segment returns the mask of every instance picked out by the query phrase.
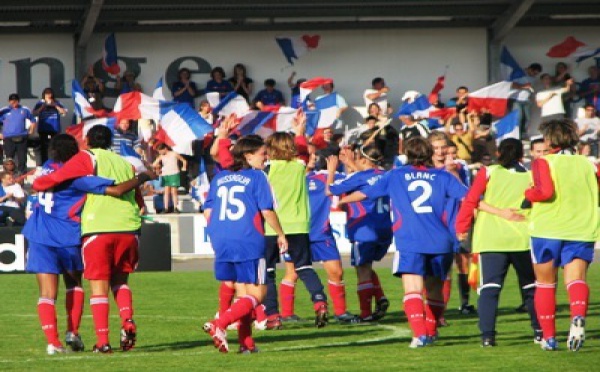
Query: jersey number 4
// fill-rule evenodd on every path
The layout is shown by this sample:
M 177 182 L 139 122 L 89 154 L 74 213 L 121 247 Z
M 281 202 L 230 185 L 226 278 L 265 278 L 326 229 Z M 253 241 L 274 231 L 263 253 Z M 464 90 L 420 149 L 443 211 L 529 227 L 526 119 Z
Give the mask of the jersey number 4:
M 408 187 L 408 191 L 417 191 L 419 188 L 422 192 L 411 204 L 415 212 L 419 214 L 427 213 L 431 213 L 434 209 L 430 206 L 422 205 L 430 198 L 432 194 L 432 186 L 427 182 L 423 180 L 417 180 L 410 183 Z
M 53 205 L 53 193 L 51 192 L 43 192 L 38 198 L 40 205 L 44 207 L 44 212 L 48 214 L 51 214 L 52 209 Z
M 219 220 L 223 221 L 225 220 L 236 221 L 242 218 L 246 211 L 246 207 L 241 199 L 237 198 L 235 194 L 241 194 L 245 192 L 245 186 L 237 185 L 230 188 L 221 185 L 217 191 L 217 195 L 221 201 L 219 217 Z

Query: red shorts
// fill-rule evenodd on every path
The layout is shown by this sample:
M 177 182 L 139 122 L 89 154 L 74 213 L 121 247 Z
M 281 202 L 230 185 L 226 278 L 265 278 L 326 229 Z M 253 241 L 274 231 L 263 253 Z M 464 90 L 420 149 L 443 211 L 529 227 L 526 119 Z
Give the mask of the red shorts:
M 109 280 L 113 274 L 134 272 L 138 263 L 138 236 L 134 234 L 122 233 L 108 233 L 88 236 L 83 238 L 82 253 L 84 268 L 84 278 L 90 280 Z

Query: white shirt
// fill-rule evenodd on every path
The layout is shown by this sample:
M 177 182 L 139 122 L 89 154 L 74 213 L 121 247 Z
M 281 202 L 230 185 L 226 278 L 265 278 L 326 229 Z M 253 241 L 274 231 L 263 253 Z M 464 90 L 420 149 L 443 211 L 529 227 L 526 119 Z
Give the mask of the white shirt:
M 554 94 L 554 96 L 541 107 L 541 117 L 547 117 L 553 115 L 560 114 L 564 114 L 565 112 L 561 96 L 562 94 L 563 88 L 554 88 L 552 89 L 545 90 L 536 94 L 536 101 L 540 102 L 546 100 L 550 95 Z
M 363 95 L 363 96 L 367 110 L 372 103 L 377 103 L 382 113 L 387 113 L 388 105 L 387 93 L 381 93 L 381 95 L 377 98 L 373 100 L 369 99 L 367 96 L 371 94 L 378 93 L 378 90 L 372 89 L 366 89 Z
M 19 184 L 15 183 L 15 184 L 8 186 L 2 186 L 2 187 L 7 195 L 12 194 L 14 198 L 24 198 L 25 196 L 23 190 Z M 20 205 L 14 200 L 8 200 L 8 199 L 2 203 L 0 203 L 0 205 L 8 207 L 19 208 L 20 208 Z
M 575 119 L 576 124 L 580 130 L 587 126 L 587 130 L 580 136 L 580 141 L 582 142 L 597 141 L 597 132 L 600 128 L 600 118 L 595 117 L 593 118 L 579 118 Z

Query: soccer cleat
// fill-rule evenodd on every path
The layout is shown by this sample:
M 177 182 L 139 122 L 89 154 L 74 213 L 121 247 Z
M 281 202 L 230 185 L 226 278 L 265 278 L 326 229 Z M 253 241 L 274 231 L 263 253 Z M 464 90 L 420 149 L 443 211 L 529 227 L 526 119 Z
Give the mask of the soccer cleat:
M 219 349 L 219 352 L 226 353 L 229 351 L 228 343 L 226 337 L 226 331 L 220 328 L 213 322 L 206 322 L 203 327 L 204 332 L 208 334 L 212 337 L 214 344 L 215 348 Z
M 56 346 L 52 344 L 48 344 L 47 347 L 47 354 L 50 355 L 62 354 L 66 353 L 66 350 L 62 345 Z
M 567 343 L 569 351 L 577 351 L 583 346 L 585 339 L 585 318 L 581 316 L 575 316 L 572 320 Z
M 77 352 L 84 351 L 84 344 L 80 336 L 81 335 L 76 334 L 72 332 L 67 332 L 65 338 L 65 342 L 67 346 L 72 350 L 70 351 Z
M 481 347 L 493 347 L 497 346 L 496 342 L 494 338 L 483 338 L 481 342 Z
M 424 347 L 430 344 L 430 340 L 429 340 L 428 336 L 422 335 L 424 336 L 414 337 L 413 338 L 409 346 L 409 348 L 415 349 L 418 348 Z
M 376 303 L 375 310 L 372 316 L 374 321 L 375 320 L 379 320 L 385 317 L 385 316 L 390 305 L 389 300 L 385 297 L 380 298 Z
M 292 323 L 296 323 L 301 321 L 301 318 L 298 316 L 294 314 L 293 315 L 285 317 L 281 317 L 281 321 L 284 323 L 288 323 L 286 322 Z
M 541 344 L 541 348 L 546 351 L 554 351 L 558 350 L 558 343 L 554 337 L 550 337 L 552 338 L 544 339 L 542 340 Z
M 238 353 L 241 354 L 248 354 L 259 353 L 260 351 L 259 349 L 255 347 L 253 348 L 248 348 L 244 346 L 240 346 Z
M 112 354 L 113 352 L 112 348 L 110 344 L 105 344 L 100 346 L 96 345 L 95 344 L 92 350 L 93 353 L 108 354 Z
M 372 323 L 376 322 L 376 321 L 373 316 L 374 315 L 369 315 L 365 317 L 359 317 L 361 323 Z
M 460 314 L 464 315 L 468 315 L 477 314 L 477 312 L 474 306 L 473 305 L 463 304 L 465 305 L 461 305 L 461 306 L 459 309 Z
M 123 324 L 121 329 L 121 333 L 120 346 L 123 351 L 128 351 L 132 349 L 135 345 L 136 339 L 136 327 L 135 322 L 131 319 L 127 319 Z
M 534 330 L 534 344 L 541 344 L 543 340 L 543 335 L 542 330 Z
M 354 324 L 361 323 L 361 318 L 348 312 L 345 313 L 340 315 L 338 315 L 334 316 L 334 318 L 338 323 L 343 324 Z
M 325 327 L 328 323 L 328 310 L 327 305 L 323 304 L 315 311 L 316 315 L 315 320 L 315 325 L 317 328 L 321 328 Z

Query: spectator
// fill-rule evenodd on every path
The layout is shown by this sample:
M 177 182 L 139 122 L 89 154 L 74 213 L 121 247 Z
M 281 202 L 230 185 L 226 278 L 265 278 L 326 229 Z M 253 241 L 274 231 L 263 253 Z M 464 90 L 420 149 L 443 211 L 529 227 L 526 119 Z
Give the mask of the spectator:
M 593 104 L 586 104 L 584 108 L 585 110 L 585 116 L 581 118 L 574 119 L 578 127 L 578 134 L 580 137 L 580 142 L 587 143 L 590 145 L 591 154 L 596 157 L 598 156 L 598 133 L 600 130 L 600 119 L 596 115 L 596 110 Z
M 165 209 L 164 200 L 164 188 L 162 185 L 162 180 L 160 176 L 158 179 L 149 181 L 144 184 L 143 192 L 147 195 L 152 197 L 155 214 L 159 214 L 164 213 Z M 171 201 L 167 209 L 174 209 L 174 205 Z M 156 169 L 156 172 L 159 172 L 159 169 Z
M 318 101 L 330 95 L 336 95 L 336 104 L 337 108 L 336 119 L 331 125 L 335 128 L 339 128 L 342 124 L 340 118 L 342 114 L 348 107 L 345 99 L 340 95 L 334 91 L 334 82 L 322 85 L 322 87 L 324 94 L 319 96 L 315 100 L 315 104 L 318 104 Z
M 467 108 L 468 104 L 468 94 L 469 92 L 467 86 L 461 86 L 456 89 L 456 97 L 450 99 L 447 104 L 447 107 L 455 107 L 457 113 L 461 112 L 463 109 Z
M 17 174 L 16 173 L 16 165 L 15 161 L 11 158 L 8 158 L 8 157 L 4 159 L 3 164 L 3 171 L 12 175 L 16 178 Z
M 491 125 L 480 125 L 481 121 L 480 116 L 474 111 L 466 115 L 467 122 L 469 130 L 473 133 L 472 150 L 473 151 L 471 161 L 473 162 L 477 162 L 481 159 L 484 154 L 488 153 L 488 148 L 487 141 L 496 141 L 491 134 Z
M 38 129 L 40 145 L 39 149 L 40 155 L 40 162 L 39 166 L 43 165 L 48 159 L 48 146 L 51 138 L 53 138 L 56 134 L 61 132 L 61 128 L 60 117 L 65 115 L 67 110 L 60 102 L 56 100 L 52 88 L 45 88 L 42 94 L 42 98 L 34 107 L 33 114 L 38 117 Z
M 398 153 L 399 143 L 399 133 L 395 128 L 388 124 L 387 120 L 383 123 L 374 116 L 368 116 L 366 119 L 366 126 L 371 130 L 375 130 L 374 140 L 383 155 L 382 166 L 387 169 L 391 168 Z M 375 102 L 370 105 L 378 109 L 380 108 Z
M 174 101 L 178 102 L 187 103 L 193 108 L 195 107 L 194 103 L 194 99 L 198 94 L 198 90 L 196 84 L 190 80 L 191 76 L 190 70 L 186 68 L 181 68 L 178 72 L 178 81 L 174 83 L 171 88 L 172 95 Z
M 181 185 L 180 180 L 180 171 L 186 171 L 187 165 L 187 161 L 180 155 L 175 152 L 169 147 L 162 143 L 157 146 L 157 148 L 159 155 L 153 164 L 154 167 L 161 165 L 161 184 L 164 188 L 164 206 L 170 206 L 172 202 L 173 208 L 170 207 L 165 210 L 165 213 L 180 213 L 178 209 L 178 189 Z M 178 161 L 182 162 L 183 166 L 181 170 L 179 168 Z
M 9 106 L 0 109 L 0 119 L 3 124 L 1 139 L 4 139 L 4 153 L 7 157 L 16 159 L 17 170 L 18 174 L 25 174 L 27 166 L 27 136 L 35 132 L 35 127 L 36 119 L 28 108 L 20 105 L 20 99 L 18 95 L 14 93 L 9 95 Z M 27 129 L 26 121 L 30 119 L 31 125 Z
M 0 194 L 0 212 L 2 212 L 2 216 L 6 223 L 6 217 L 10 217 L 14 222 L 15 225 L 23 226 L 26 220 L 23 208 L 23 202 L 26 200 L 24 191 L 18 183 L 16 183 L 12 174 L 5 172 L 0 172 L 0 179 L 1 183 Z
M 233 87 L 225 78 L 225 73 L 222 67 L 216 67 L 212 69 L 210 76 L 211 76 L 211 80 L 207 81 L 206 90 L 207 93 L 214 92 L 218 92 L 221 98 L 228 94 L 229 92 L 233 91 Z
M 566 113 L 561 94 L 569 92 L 573 83 L 572 79 L 567 80 L 565 87 L 552 87 L 552 77 L 548 74 L 542 74 L 541 79 L 544 89 L 536 94 L 536 103 L 541 109 L 541 117 L 542 121 L 546 121 L 565 117 L 565 113 Z
M 212 110 L 208 101 L 206 100 L 201 100 L 199 108 L 199 112 L 200 116 L 210 124 L 212 125 L 214 121 L 214 119 L 213 115 L 211 111 Z
M 519 111 L 520 119 L 520 127 L 521 139 L 524 139 L 528 132 L 531 116 L 531 96 L 534 91 L 533 86 L 537 75 L 542 72 L 542 66 L 538 63 L 532 63 L 525 71 L 527 75 L 513 81 L 512 87 L 515 91 L 510 96 L 512 108 L 511 110 L 515 109 Z
M 384 114 L 388 113 L 389 106 L 387 96 L 389 89 L 385 84 L 384 78 L 379 77 L 372 79 L 372 86 L 370 89 L 366 89 L 363 95 L 366 107 L 370 108 L 373 103 L 377 104 L 380 108 L 380 112 Z
M 255 97 L 253 102 L 258 109 L 261 109 L 265 106 L 270 106 L 285 105 L 285 100 L 281 91 L 275 89 L 276 81 L 270 78 L 264 81 L 264 89 L 258 92 Z
M 105 108 L 103 102 L 103 96 L 105 88 L 103 81 L 96 77 L 94 73 L 93 69 L 90 65 L 90 67 L 87 74 L 83 78 L 81 82 L 82 88 L 90 104 L 93 108 L 97 110 L 101 110 Z
M 134 91 L 142 91 L 141 86 L 135 81 L 136 77 L 132 71 L 125 71 L 122 79 L 120 75 L 116 76 L 117 83 L 116 81 L 115 89 L 121 94 L 128 93 Z
M 471 162 L 473 154 L 473 141 L 474 139 L 475 125 L 469 126 L 469 130 L 465 130 L 464 124 L 459 121 L 455 121 L 452 125 L 455 133 L 451 135 L 451 140 L 457 145 L 458 153 L 458 158 L 467 162 Z
M 247 76 L 246 68 L 243 64 L 239 63 L 234 66 L 233 72 L 233 76 L 229 80 L 232 86 L 234 91 L 245 98 L 249 103 L 249 98 L 252 93 L 253 89 L 253 80 Z
M 122 155 L 122 147 L 132 148 L 136 152 L 142 156 L 143 151 L 141 147 L 141 141 L 136 134 L 129 130 L 131 125 L 129 120 L 125 119 L 121 119 L 115 130 L 113 134 L 113 140 L 111 148 L 113 152 L 117 154 Z
M 367 112 L 369 117 L 374 117 L 377 119 L 377 123 L 380 127 L 386 125 L 388 122 L 388 118 L 386 114 L 382 110 L 378 103 L 373 102 L 367 106 Z
M 581 82 L 580 87 L 578 92 L 579 96 L 585 98 L 585 105 L 595 105 L 600 97 L 600 72 L 598 66 L 590 66 L 588 69 L 588 77 Z
M 398 150 L 399 154 L 404 154 L 404 143 L 409 139 L 413 137 L 420 137 L 427 138 L 429 135 L 429 129 L 420 122 L 417 121 L 413 116 L 409 115 L 404 115 L 399 117 L 402 122 L 404 126 L 400 128 L 399 141 L 399 148 Z
M 296 71 L 292 72 L 287 81 L 288 85 L 291 90 L 291 102 L 290 104 L 292 108 L 299 108 L 303 105 L 300 99 L 300 86 L 304 81 L 305 83 L 306 79 L 298 79 L 295 83 L 293 80 L 296 75 Z
M 572 77 L 569 73 L 567 64 L 563 62 L 558 62 L 555 67 L 555 74 L 552 80 L 553 86 L 558 87 L 562 87 L 567 85 L 569 89 L 561 93 L 561 98 L 563 103 L 564 111 L 564 117 L 568 118 L 572 118 L 572 109 L 571 105 L 575 91 L 575 85 L 572 83 L 574 82 Z M 568 84 L 568 81 L 571 81 L 571 84 Z

